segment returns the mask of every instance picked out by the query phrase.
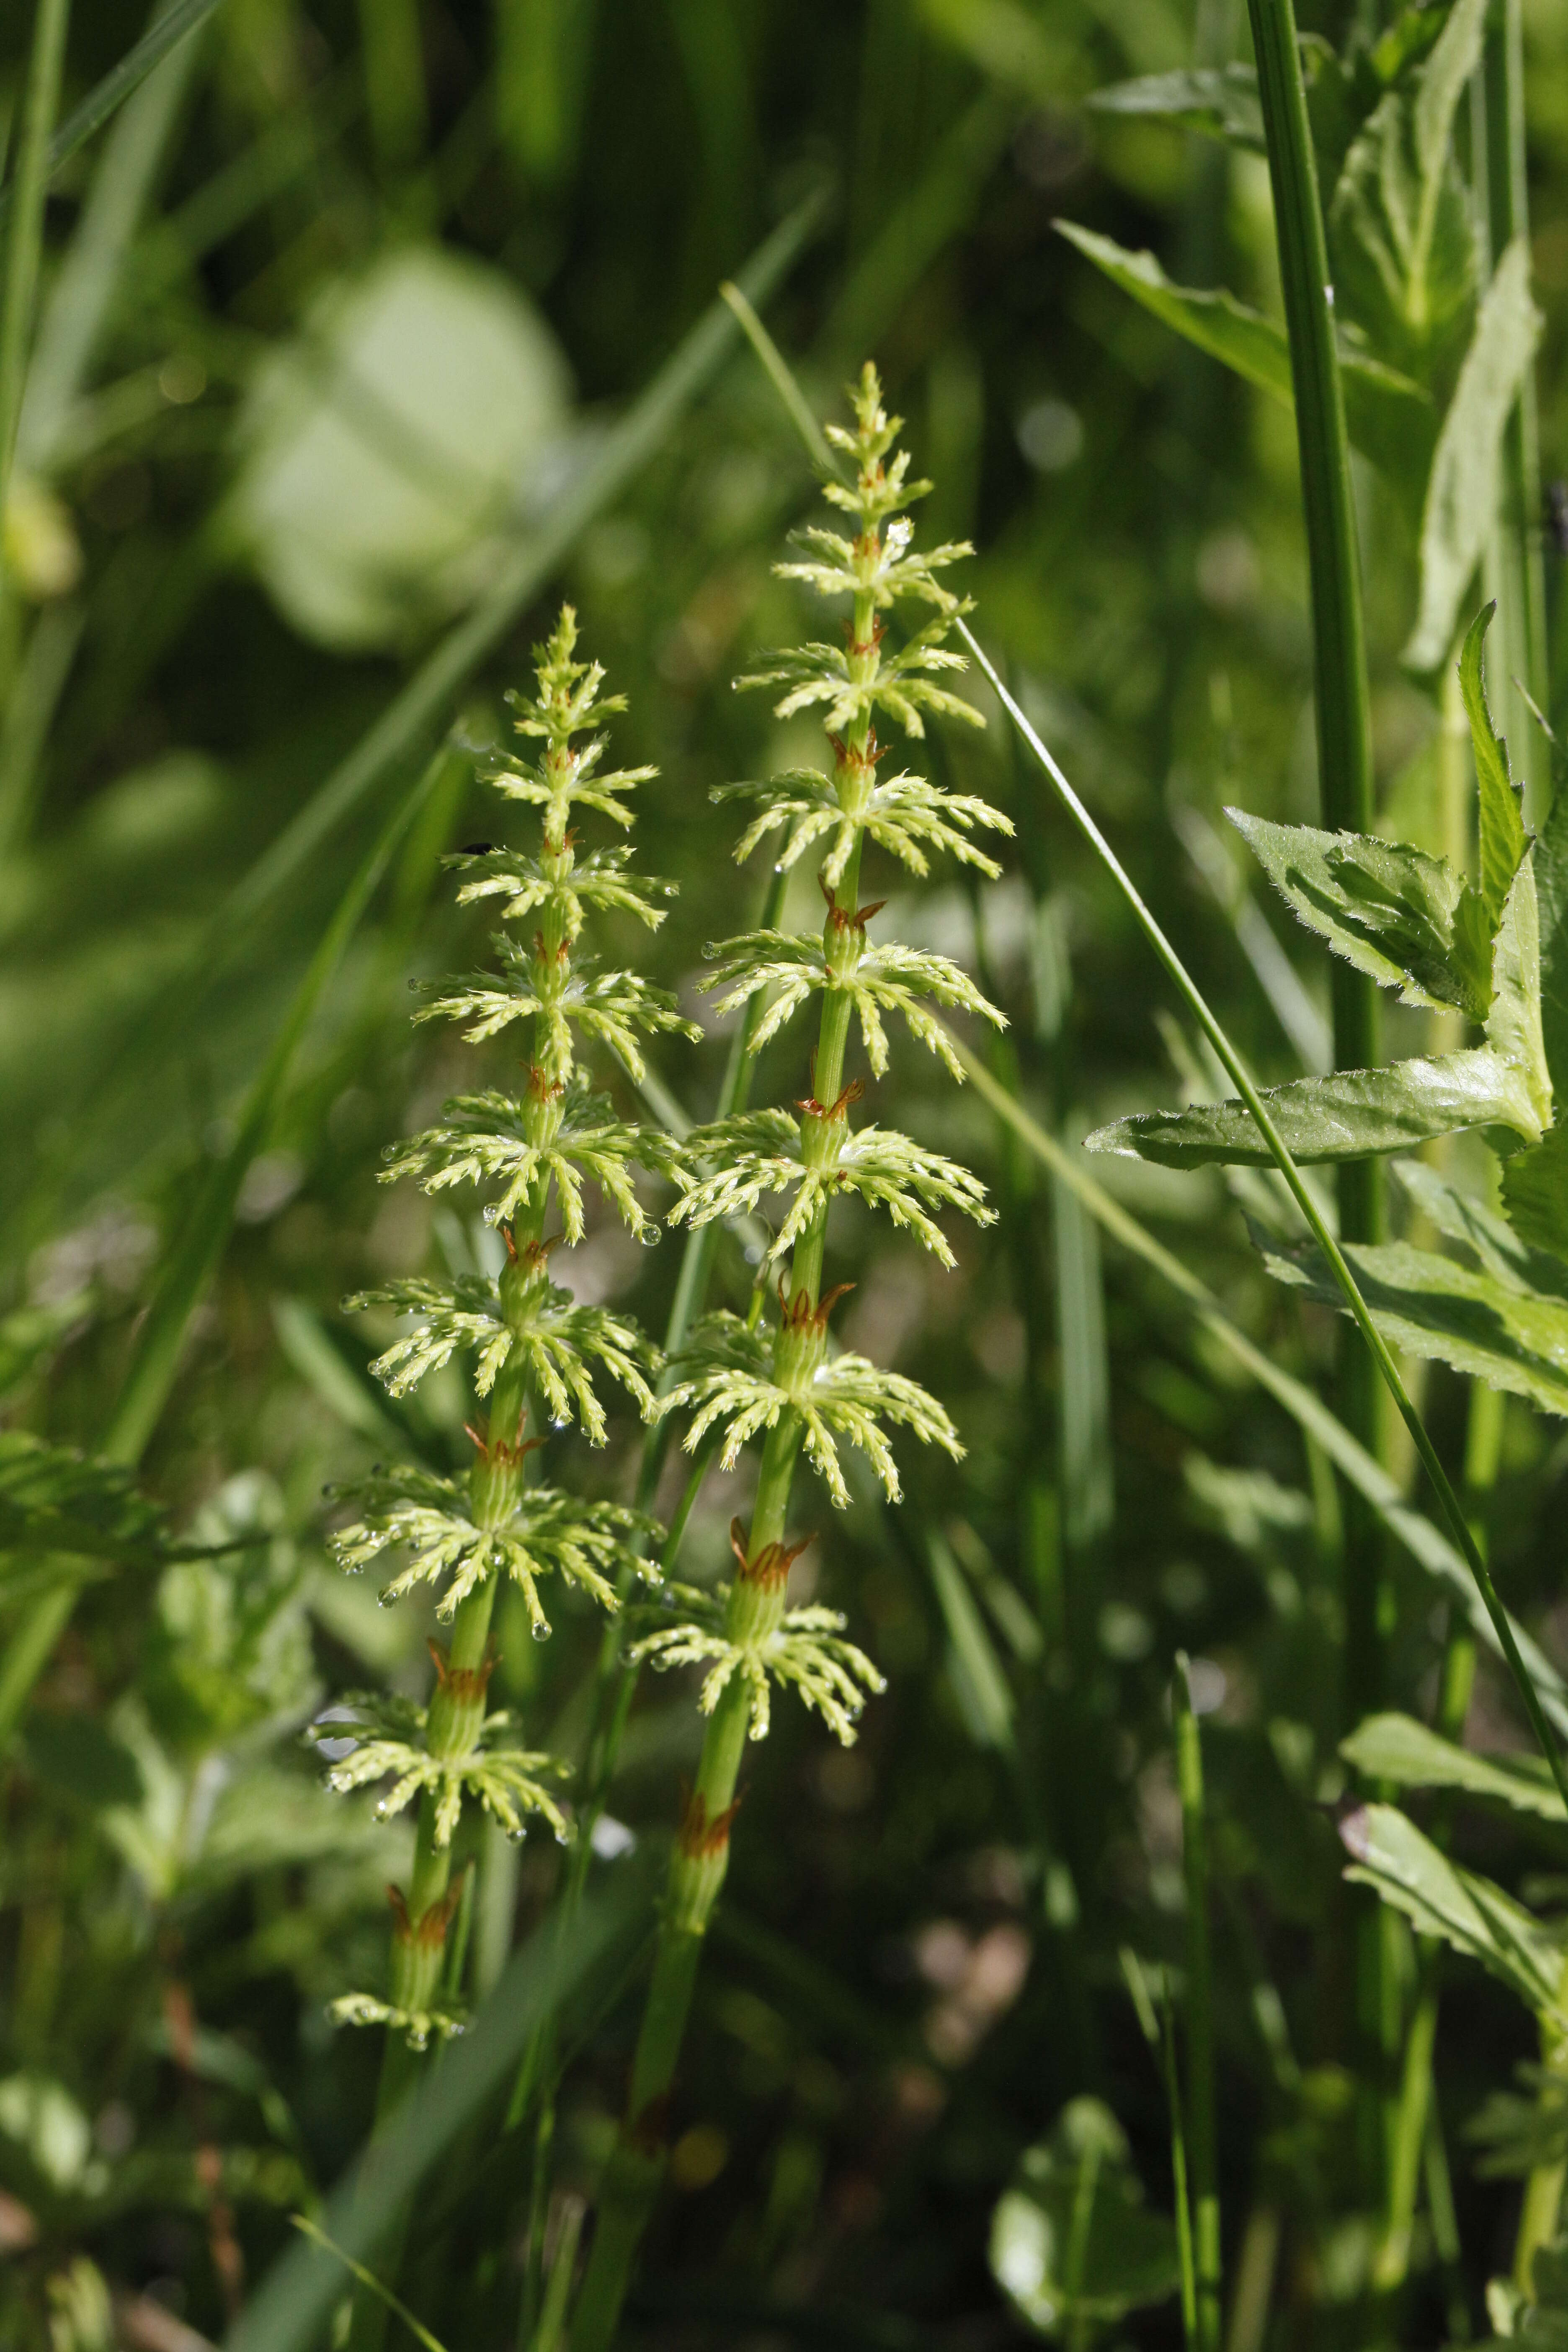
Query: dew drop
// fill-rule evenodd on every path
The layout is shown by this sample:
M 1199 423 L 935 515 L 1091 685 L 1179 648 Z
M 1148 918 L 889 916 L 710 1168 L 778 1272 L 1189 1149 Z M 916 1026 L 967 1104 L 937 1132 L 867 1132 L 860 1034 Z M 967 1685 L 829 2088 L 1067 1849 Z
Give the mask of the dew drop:
M 552 1630 L 548 1622 L 542 1621 L 533 1624 L 531 1630 L 533 1638 L 537 1641 L 544 1641 L 550 1638 Z
M 656 1223 L 650 1221 L 646 1223 L 637 1237 L 643 1246 L 650 1248 L 658 1246 L 663 1238 L 663 1229 Z
M 568 1416 L 552 1418 L 552 1427 L 559 1432 L 570 1427 L 570 1420 Z
M 377 1596 L 377 1606 L 385 1609 L 391 1609 L 395 1603 L 395 1596 L 389 1591 L 384 1591 Z

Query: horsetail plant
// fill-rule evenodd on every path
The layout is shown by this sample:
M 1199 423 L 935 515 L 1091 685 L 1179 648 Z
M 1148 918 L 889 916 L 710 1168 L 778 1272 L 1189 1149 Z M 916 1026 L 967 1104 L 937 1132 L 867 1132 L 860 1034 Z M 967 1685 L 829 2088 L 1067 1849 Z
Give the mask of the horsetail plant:
M 535 921 L 531 946 L 495 935 L 500 971 L 436 984 L 415 1019 L 455 1019 L 476 1042 L 521 1021 L 531 1024 L 524 1087 L 461 1095 L 447 1104 L 442 1123 L 390 1150 L 383 1181 L 414 1176 L 429 1193 L 468 1183 L 493 1189 L 484 1214 L 505 1241 L 500 1274 L 400 1281 L 351 1298 L 350 1307 L 386 1307 L 420 1318 L 371 1369 L 398 1396 L 464 1349 L 474 1354 L 473 1464 L 465 1478 L 404 1465 L 375 1472 L 354 1491 L 360 1516 L 331 1538 L 338 1563 L 353 1573 L 386 1556 L 402 1563 L 382 1596 L 392 1602 L 424 1584 L 441 1589 L 436 1614 L 452 1629 L 427 1707 L 376 1695 L 314 1727 L 321 1742 L 353 1741 L 328 1775 L 341 1791 L 390 1780 L 378 1810 L 390 1816 L 420 1798 L 414 1868 L 407 1890 L 395 1889 L 388 1997 L 352 1992 L 334 2005 L 340 2022 L 383 2023 L 416 2051 L 461 2026 L 445 1948 L 459 1890 L 452 1876 L 453 1838 L 465 1803 L 478 1803 L 514 1836 L 537 1816 L 565 1840 L 559 1762 L 519 1745 L 510 1716 L 487 1710 L 492 1613 L 503 1580 L 519 1587 L 535 1638 L 551 1633 L 540 1586 L 556 1577 L 614 1610 L 619 1576 L 658 1577 L 646 1557 L 647 1517 L 607 1498 L 586 1499 L 530 1479 L 529 1464 L 552 1430 L 576 1420 L 592 1444 L 605 1443 L 607 1422 L 594 1382 L 606 1373 L 650 1416 L 655 1351 L 630 1321 L 602 1307 L 578 1304 L 549 1277 L 551 1253 L 584 1238 L 584 1181 L 594 1183 L 637 1236 L 653 1233 L 632 1181 L 634 1167 L 684 1182 L 679 1153 L 663 1132 L 625 1122 L 579 1066 L 577 1035 L 610 1046 L 636 1078 L 644 1075 L 638 1036 L 694 1030 L 666 995 L 632 972 L 603 969 L 576 951 L 585 917 L 614 908 L 657 929 L 674 887 L 634 876 L 626 845 L 579 852 L 572 819 L 582 813 L 629 828 L 628 795 L 654 769 L 601 770 L 605 737 L 583 735 L 625 702 L 601 694 L 602 668 L 575 660 L 576 616 L 568 606 L 537 658 L 538 698 L 516 706 L 518 733 L 543 746 L 538 760 L 500 761 L 488 778 L 502 794 L 540 810 L 538 851 L 486 848 L 448 859 L 463 877 L 458 903 L 499 899 L 502 922 Z M 404 2073 L 391 2042 L 383 2091 Z M 546 1233 L 553 1202 L 561 1229 Z
M 905 509 L 932 486 L 908 480 L 908 454 L 889 455 L 902 421 L 885 413 L 877 372 L 868 363 L 852 394 L 855 427 L 826 429 L 854 467 L 854 482 L 826 481 L 823 495 L 854 522 L 854 537 L 818 528 L 803 532 L 801 559 L 776 568 L 828 599 L 853 599 L 846 646 L 814 641 L 781 653 L 741 686 L 784 688 L 775 716 L 817 710 L 833 751 L 832 772 L 805 767 L 714 793 L 751 812 L 737 858 L 773 835 L 784 869 L 819 844 L 826 918 L 820 932 L 751 931 L 708 950 L 721 1013 L 768 997 L 753 1040 L 760 1048 L 820 993 L 818 1037 L 803 1097 L 695 1129 L 688 1145 L 702 1169 L 671 1213 L 693 1226 L 753 1208 L 765 1195 L 794 1195 L 765 1257 L 764 1273 L 788 1260 L 772 1326 L 763 1323 L 760 1286 L 748 1318 L 721 1311 L 697 1328 L 660 1408 L 689 1412 L 688 1452 L 716 1439 L 725 1472 L 754 1439 L 762 1454 L 750 1525 L 731 1523 L 738 1574 L 712 1596 L 672 1587 L 684 1621 L 652 1633 L 632 1654 L 658 1667 L 706 1664 L 699 1702 L 710 1723 L 679 1830 L 621 2134 L 602 2183 L 597 2228 L 573 2326 L 573 2352 L 602 2352 L 612 2341 L 637 2247 L 663 2174 L 663 2126 L 705 1932 L 724 1878 L 743 1746 L 768 1733 L 770 1682 L 792 1685 L 846 1744 L 881 1677 L 826 1608 L 788 1606 L 789 1569 L 812 1537 L 790 1532 L 795 1472 L 803 1453 L 839 1507 L 849 1501 L 839 1447 L 864 1452 L 890 1500 L 900 1494 L 888 1429 L 903 1428 L 958 1460 L 963 1450 L 947 1412 L 915 1382 L 831 1345 L 829 1315 L 852 1284 L 824 1282 L 829 1205 L 850 1192 L 910 1230 L 947 1266 L 953 1261 L 936 1213 L 950 1208 L 988 1223 L 982 1187 L 971 1172 L 892 1130 L 849 1122 L 864 1082 L 845 1073 L 853 1024 L 875 1078 L 889 1067 L 886 1014 L 893 1013 L 961 1079 L 953 1045 L 931 1004 L 1003 1019 L 953 963 L 895 941 L 871 944 L 868 927 L 885 901 L 860 902 L 861 863 L 868 840 L 923 878 L 931 854 L 950 853 L 991 877 L 1000 870 L 972 841 L 976 827 L 1008 833 L 1008 820 L 979 799 L 949 792 L 914 772 L 879 777 L 879 720 L 921 738 L 927 713 L 984 723 L 940 678 L 966 665 L 943 641 L 966 606 L 938 576 L 970 549 L 962 543 L 918 552 Z M 887 645 L 885 615 L 912 604 L 931 615 L 897 647 Z

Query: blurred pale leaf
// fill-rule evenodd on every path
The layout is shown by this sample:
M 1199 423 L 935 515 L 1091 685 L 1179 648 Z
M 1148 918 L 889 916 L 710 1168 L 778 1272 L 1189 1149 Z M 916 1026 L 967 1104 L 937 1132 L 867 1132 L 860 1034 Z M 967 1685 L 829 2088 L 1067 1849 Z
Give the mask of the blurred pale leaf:
M 990 2244 L 992 2273 L 1021 2316 L 1039 2333 L 1081 2340 L 1084 2328 L 1113 2323 L 1133 2309 L 1163 2302 L 1175 2291 L 1179 2276 L 1175 2231 L 1170 2220 L 1145 2210 L 1142 2187 L 1132 2170 L 1125 2135 L 1108 2107 L 1085 2096 L 1064 2108 L 1047 2141 L 1026 2152 L 1016 2181 L 994 2209 Z
M 1531 296 L 1529 244 L 1522 235 L 1510 243 L 1500 261 L 1477 315 L 1474 333 L 1440 431 L 1426 492 L 1420 543 L 1419 613 L 1403 657 L 1415 669 L 1430 670 L 1443 660 L 1451 643 L 1462 599 L 1482 555 L 1498 506 L 1504 430 L 1536 352 L 1543 321 Z
M 0 2133 L 24 2149 L 37 2171 L 56 2190 L 70 2189 L 80 2179 L 91 2152 L 91 2126 L 63 2083 L 38 2072 L 13 2074 L 0 2082 Z
M 1096 110 L 1164 121 L 1255 152 L 1266 152 L 1256 72 L 1252 68 L 1235 63 L 1220 68 L 1200 68 L 1141 77 L 1097 90 L 1088 102 Z
M 413 247 L 392 252 L 361 278 L 331 287 L 314 302 L 300 338 L 271 355 L 258 373 L 240 422 L 243 459 L 232 509 L 239 535 L 279 609 L 300 633 L 343 649 L 400 644 L 467 605 L 489 582 L 500 541 L 516 535 L 519 513 L 542 461 L 561 444 L 570 417 L 567 368 L 552 331 L 521 292 L 494 269 L 442 250 Z
M 1340 1754 L 1369 1780 L 1412 1789 L 1444 1788 L 1497 1800 L 1522 1811 L 1561 1822 L 1564 1808 L 1543 1759 L 1532 1755 L 1484 1756 L 1445 1738 L 1420 1721 L 1404 1714 L 1390 1712 L 1366 1717 L 1340 1746 Z
M 1556 1995 L 1563 1960 L 1555 1938 L 1527 1911 L 1491 1881 L 1453 1864 L 1398 1809 L 1382 1803 L 1355 1809 L 1340 1822 L 1340 1836 L 1353 1862 L 1344 1874 L 1351 1882 L 1367 1885 L 1412 1922 L 1418 1933 L 1438 1937 L 1486 1967 L 1537 2014 L 1550 2014 L 1561 2021 Z

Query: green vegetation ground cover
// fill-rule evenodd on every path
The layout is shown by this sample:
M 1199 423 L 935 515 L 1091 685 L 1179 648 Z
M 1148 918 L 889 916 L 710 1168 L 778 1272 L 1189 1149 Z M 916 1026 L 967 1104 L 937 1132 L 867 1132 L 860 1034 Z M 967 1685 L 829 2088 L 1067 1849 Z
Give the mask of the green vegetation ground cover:
M 228 0 L 146 26 L 83 0 L 16 12 L 0 35 L 5 128 L 0 440 L 13 441 L 0 588 L 0 2342 L 94 2351 L 412 2341 L 345 2254 L 447 2347 L 574 2343 L 616 2324 L 602 2282 L 616 2180 L 651 2150 L 618 2341 L 982 2346 L 1557 2340 L 1562 2187 L 1562 1813 L 1465 1554 L 1479 1547 L 1550 1726 L 1566 1717 L 1558 1523 L 1565 1272 L 1563 303 L 1568 290 L 1568 49 L 1554 10 L 1452 5 L 1304 11 L 1297 182 L 1283 167 L 1276 36 L 1289 11 L 871 0 L 860 9 Z M 461 1661 L 435 1583 L 376 1608 L 383 1517 L 410 1506 L 479 1516 L 466 1372 L 437 1365 L 416 1391 L 372 1374 L 407 1329 L 342 1303 L 412 1282 L 502 1298 L 542 1164 L 521 1031 L 464 1044 L 410 1015 L 567 886 L 483 774 L 534 688 L 532 649 L 575 610 L 579 656 L 604 664 L 611 765 L 656 771 L 637 786 L 634 866 L 586 806 L 571 849 L 599 972 L 669 994 L 656 1034 L 587 1039 L 609 1108 L 584 1149 L 585 1230 L 540 1276 L 570 1335 L 729 1311 L 687 1383 L 784 1377 L 752 1359 L 795 1296 L 834 1306 L 822 1379 L 896 1410 L 890 1493 L 845 1454 L 847 1507 L 801 1471 L 776 1544 L 823 1719 L 779 1690 L 747 1751 L 721 1892 L 695 1698 L 747 1602 L 773 1488 L 690 1456 L 679 1405 L 650 1441 L 633 1395 L 517 1462 L 479 1424 L 512 1509 L 542 1479 L 602 1531 L 626 1642 L 676 1654 L 619 1680 L 623 1640 L 585 1579 L 543 1575 L 548 1642 L 530 1631 L 537 1593 L 514 1570 Z M 864 847 L 841 822 L 868 713 L 773 708 L 865 643 L 780 573 L 850 560 L 785 538 L 835 518 L 821 504 L 816 421 L 874 356 L 919 477 L 918 551 L 972 541 L 915 617 L 889 604 L 885 660 L 961 595 L 995 679 L 929 672 L 986 721 L 875 717 L 881 814 Z M 1185 1004 L 1006 704 L 1060 761 L 1201 998 L 1274 1108 L 1459 1496 L 1447 1520 L 1335 1306 L 1342 1299 Z M 818 1097 L 805 1035 L 763 1009 L 820 935 L 886 987 L 937 987 L 931 1055 L 893 1018 Z M 640 2139 L 626 2107 L 658 1918 L 708 1927 L 678 2061 Z M 1334 427 L 1306 373 L 1319 287 L 1276 230 L 1310 160 L 1333 283 L 1317 357 L 1343 407 L 1341 523 L 1359 547 L 1363 626 L 1324 556 Z M 448 1848 L 436 1833 L 449 1678 L 494 1658 Z M 795 1153 L 854 1144 L 823 1249 L 787 1213 Z M 388 1882 L 445 1906 L 438 1971 L 396 1978 Z M 734 841 L 783 781 L 785 827 L 822 828 L 771 878 Z M 743 1062 L 704 950 L 763 982 L 760 1051 Z M 356 1580 L 347 1491 L 371 1481 L 375 1559 Z M 632 1571 L 663 1560 L 690 1621 L 659 1615 Z M 366 1793 L 352 1736 L 374 1722 L 388 1769 Z M 379 2103 L 402 2121 L 354 2178 Z M 650 933 L 628 892 L 671 879 Z

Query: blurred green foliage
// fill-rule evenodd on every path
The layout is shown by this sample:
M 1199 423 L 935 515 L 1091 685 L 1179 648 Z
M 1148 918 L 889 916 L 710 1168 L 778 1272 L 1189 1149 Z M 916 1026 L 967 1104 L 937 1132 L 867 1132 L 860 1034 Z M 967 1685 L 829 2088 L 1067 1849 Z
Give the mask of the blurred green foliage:
M 1067 216 L 1173 279 L 1279 312 L 1265 164 L 1185 128 L 1083 102 L 1097 88 L 1240 55 L 1244 32 L 1215 0 L 226 0 L 53 183 L 0 602 L 0 1547 L 40 1445 L 92 1454 L 110 1422 L 160 1273 L 241 1130 L 247 1094 L 315 950 L 431 744 L 418 742 L 243 926 L 232 898 L 442 635 L 589 477 L 609 433 L 775 221 L 825 176 L 835 208 L 768 310 L 769 325 L 825 413 L 874 349 L 917 456 L 936 537 L 973 537 L 976 625 L 1261 1076 L 1299 1076 L 1325 962 L 1205 830 L 1222 804 L 1310 823 L 1317 814 L 1296 449 L 1289 413 L 1135 307 L 1052 224 Z M 1163 2282 L 1170 2137 L 1118 1951 L 1179 1963 L 1180 1821 L 1165 1710 L 1173 1653 L 1194 1654 L 1211 1803 L 1222 2185 L 1237 2350 L 1426 2340 L 1505 2263 L 1517 2189 L 1473 2175 L 1458 2134 L 1532 2051 L 1506 1992 L 1458 1972 L 1445 1993 L 1437 2055 L 1462 2261 L 1434 2189 L 1418 2227 L 1414 2284 L 1368 2330 L 1365 2101 L 1394 2063 L 1359 2020 L 1338 1851 L 1343 1607 L 1332 1477 L 1193 1320 L 1037 1171 L 971 1090 L 955 1095 L 897 1048 L 899 1121 L 984 1173 L 1002 1214 L 949 1229 L 956 1271 L 846 1213 L 841 1274 L 858 1280 L 845 1336 L 924 1382 L 952 1412 L 967 1458 L 906 1455 L 907 1501 L 858 1489 L 822 1551 L 820 1592 L 843 1602 L 890 1685 L 842 1753 L 784 1710 L 752 1770 L 679 2087 L 672 2191 L 630 2323 L 640 2341 L 891 2346 L 1017 2341 L 987 2252 L 999 2197 L 1045 2278 L 1037 2223 L 1075 2192 L 1084 2117 L 1111 2154 Z M 483 917 L 458 915 L 438 859 L 495 821 L 461 760 L 443 762 L 399 837 L 237 1170 L 235 1221 L 135 1486 L 77 1463 L 68 1521 L 0 1563 L 9 1675 L 39 1592 L 75 1595 L 69 1624 L 10 1714 L 0 1855 L 0 2345 L 216 2339 L 366 2131 L 374 2096 L 370 2038 L 332 2034 L 325 2005 L 374 1979 L 407 1836 L 322 1787 L 298 1734 L 321 1706 L 373 1682 L 421 1696 L 428 1672 L 417 1608 L 386 1615 L 329 1565 L 324 1489 L 391 1454 L 455 1468 L 464 1460 L 456 1384 L 392 1402 L 366 1379 L 376 1338 L 340 1311 L 345 1293 L 434 1267 L 460 1275 L 494 1244 L 457 1205 L 377 1188 L 383 1150 L 479 1080 L 473 1055 L 408 1023 L 410 983 L 480 950 Z M 450 709 L 482 746 L 568 593 L 629 709 L 616 755 L 658 763 L 640 815 L 647 863 L 682 897 L 652 950 L 638 949 L 695 1014 L 701 943 L 743 926 L 764 877 L 737 874 L 708 791 L 800 756 L 807 740 L 730 680 L 801 632 L 798 593 L 769 571 L 814 486 L 777 397 L 739 341 Z M 1071 1136 L 1169 1094 L 1154 970 L 1107 882 L 1015 757 L 992 704 L 985 735 L 933 730 L 932 768 L 1004 807 L 1018 829 L 1000 882 L 948 882 L 910 908 L 902 935 L 965 961 L 1013 1024 L 993 1064 L 1053 1131 Z M 446 2344 L 510 2346 L 531 2140 L 492 2100 L 427 2184 L 399 2291 Z M 1444 714 L 1433 683 L 1400 664 L 1421 609 L 1418 510 L 1369 468 L 1360 476 L 1377 763 L 1391 832 L 1443 850 Z M 1539 380 L 1548 477 L 1568 471 L 1568 17 L 1546 0 L 1524 7 Z M 1266 1280 L 1217 1175 L 1116 1174 L 1118 1189 L 1286 1367 L 1309 1379 L 1331 1357 L 1328 1321 Z M 1563 1464 L 1549 1423 L 1510 1400 L 1489 1510 L 1509 1605 L 1563 1654 L 1555 1514 Z M 639 1692 L 598 1864 L 658 1837 L 700 1730 L 688 1693 L 650 1677 Z M 497 1681 L 541 1744 L 580 1757 L 597 1631 L 572 1599 L 548 1645 L 509 1625 Z M 556 2168 L 563 2194 L 591 2183 L 624 2082 L 635 2002 L 574 2021 Z M 471 1990 L 482 1996 L 556 1883 L 550 1841 L 476 1838 Z M 675 1242 L 590 1232 L 587 1269 L 661 1329 Z M 1398 1561 L 1390 1684 L 1422 1711 L 1444 1618 Z M 1539 1823 L 1461 1821 L 1458 1849 L 1519 1887 L 1563 1858 Z M 100 0 L 77 0 L 65 110 L 125 51 L 139 26 Z M 708 1115 L 725 1050 L 663 1050 L 658 1075 L 694 1118 Z M 683 1573 L 722 1572 L 731 1498 L 716 1483 L 693 1513 Z M 1177 2341 L 1174 2305 L 1108 2290 L 1116 2340 Z M 572 1459 L 578 1489 L 627 1497 L 637 1433 L 623 1422 L 606 1459 Z M 1502 1684 L 1483 1665 L 1473 1720 L 1482 1745 L 1517 1740 Z M 15 113 L 30 12 L 0 24 L 0 110 Z M 1457 1458 L 1462 1384 L 1440 1365 L 1425 1408 Z M 1561 548 L 1547 543 L 1559 691 L 1568 680 Z M 716 1296 L 743 1307 L 752 1270 L 727 1238 Z M 1340 42 L 1373 3 L 1302 12 Z M 1392 1050 L 1421 1050 L 1430 1016 L 1390 1020 Z M 1492 680 L 1517 761 L 1532 723 Z

